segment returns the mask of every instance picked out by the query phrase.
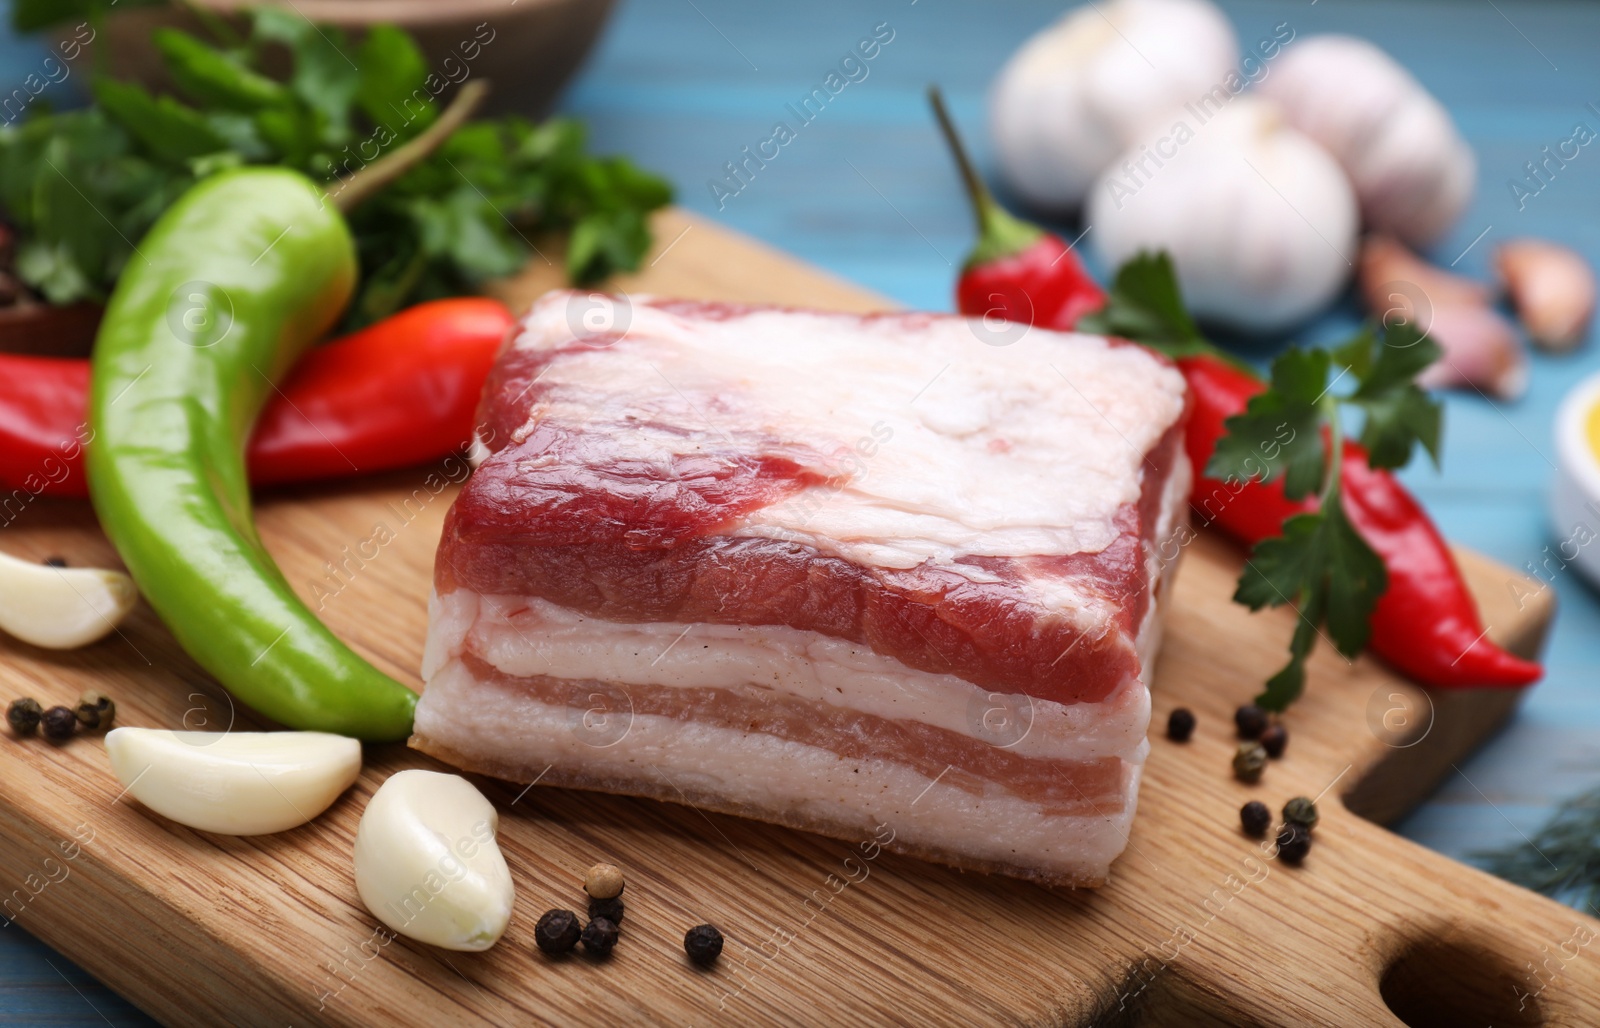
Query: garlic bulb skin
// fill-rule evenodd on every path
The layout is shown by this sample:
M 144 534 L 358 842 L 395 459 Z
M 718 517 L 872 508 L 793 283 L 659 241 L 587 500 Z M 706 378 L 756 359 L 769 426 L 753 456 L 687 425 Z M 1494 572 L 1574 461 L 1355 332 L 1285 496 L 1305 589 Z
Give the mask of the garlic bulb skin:
M 1260 83 L 1258 91 L 1281 104 L 1290 123 L 1329 150 L 1351 179 L 1367 226 L 1418 247 L 1434 242 L 1452 226 L 1470 201 L 1476 179 L 1474 154 L 1456 129 L 1447 111 L 1421 84 L 1387 54 L 1366 40 L 1342 35 L 1314 36 L 1286 49 L 1280 61 Z
M 1168 113 L 1165 126 L 1131 149 L 1098 179 L 1087 201 L 1088 238 L 1103 261 L 1112 268 L 1142 251 L 1166 250 L 1172 258 L 1188 306 L 1198 316 L 1257 333 L 1288 329 L 1324 307 L 1337 295 L 1352 270 L 1356 252 L 1357 212 L 1353 191 L 1335 161 L 1316 144 L 1287 125 L 1271 102 L 1241 95 L 1203 121 L 1188 107 Z
M 1233 73 L 1239 59 L 1238 42 L 1225 15 L 1208 0 L 1117 0 L 1079 7 L 1026 42 L 1002 69 L 991 92 L 991 123 L 1000 172 L 1007 185 L 1033 207 L 1061 211 L 1078 206 L 1095 177 L 1149 126 L 1152 118 L 1206 94 Z

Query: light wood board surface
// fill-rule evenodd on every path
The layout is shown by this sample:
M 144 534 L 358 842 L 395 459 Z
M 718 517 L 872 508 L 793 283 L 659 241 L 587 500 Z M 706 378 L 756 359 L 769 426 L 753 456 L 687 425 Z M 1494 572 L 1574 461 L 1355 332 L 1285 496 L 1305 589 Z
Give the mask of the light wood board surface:
M 165 1022 L 182 1025 L 634 1023 L 859 1023 L 1584 1025 L 1600 1024 L 1599 922 L 1408 843 L 1359 815 L 1393 819 L 1418 801 L 1511 712 L 1516 693 L 1423 694 L 1364 658 L 1350 665 L 1319 650 L 1307 697 L 1289 714 L 1290 749 L 1253 788 L 1230 778 L 1231 712 L 1282 659 L 1292 613 L 1251 614 L 1229 601 L 1241 554 L 1224 541 L 1202 534 L 1184 555 L 1155 681 L 1155 724 L 1178 704 L 1194 709 L 1201 725 L 1186 746 L 1155 737 L 1129 846 L 1106 889 L 1073 893 L 958 872 L 886 854 L 865 860 L 863 847 L 671 805 L 481 780 L 502 812 L 501 839 L 518 888 L 517 910 L 502 942 L 487 954 L 449 953 L 399 939 L 385 945 L 354 891 L 350 858 L 358 815 L 376 787 L 397 768 L 440 766 L 400 747 L 370 747 L 362 780 L 316 822 L 277 836 L 243 839 L 204 835 L 163 821 L 121 795 L 98 738 L 0 744 L 0 895 L 8 914 Z M 260 501 L 260 531 L 292 582 L 339 634 L 401 680 L 417 682 L 434 545 L 453 491 L 430 491 L 433 468 L 343 486 L 272 493 Z M 46 704 L 71 702 L 88 686 L 115 697 L 121 724 L 240 729 L 257 725 L 186 659 L 150 611 L 142 607 L 118 634 L 87 650 L 56 655 L 0 639 L 0 700 L 28 693 Z M 632 291 L 868 309 L 883 301 L 708 224 L 671 211 L 658 221 L 660 259 L 619 287 Z M 599 858 L 622 864 L 629 877 L 623 939 L 611 960 L 549 959 L 532 948 L 533 922 L 548 907 L 581 908 L 579 874 Z M 115 561 L 85 505 L 35 500 L 0 536 L 7 552 L 91 564 Z M 1237 829 L 1237 808 L 1250 797 L 1276 808 L 1293 795 L 1323 796 L 1316 844 L 1304 867 L 1285 867 Z M 1546 604 L 1518 610 L 1507 587 L 1516 573 L 1462 553 L 1494 638 L 1525 654 L 1537 651 L 1552 612 Z M 714 921 L 730 940 L 713 972 L 691 969 L 680 948 L 685 928 Z M 521 303 L 555 280 L 553 267 L 538 266 L 507 293 Z

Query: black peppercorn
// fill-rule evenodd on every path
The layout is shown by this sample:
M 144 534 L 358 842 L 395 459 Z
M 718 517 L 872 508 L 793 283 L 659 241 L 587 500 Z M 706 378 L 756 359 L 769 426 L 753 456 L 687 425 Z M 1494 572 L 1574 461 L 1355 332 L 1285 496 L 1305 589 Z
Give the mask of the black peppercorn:
M 1246 742 L 1240 744 L 1232 762 L 1234 774 L 1241 781 L 1251 785 L 1259 782 L 1268 758 L 1265 750 L 1259 743 Z
M 109 730 L 115 717 L 115 705 L 113 701 L 95 691 L 91 690 L 83 693 L 74 709 L 75 716 L 84 730 Z
M 590 919 L 602 918 L 620 926 L 625 910 L 623 902 L 619 896 L 608 899 L 591 899 L 588 906 L 588 912 Z
M 722 933 L 711 924 L 702 924 L 689 929 L 684 938 L 684 945 L 686 953 L 695 964 L 708 965 L 716 961 L 723 948 L 724 940 Z
M 615 923 L 603 917 L 596 917 L 581 932 L 581 941 L 587 952 L 595 956 L 607 956 L 615 946 L 619 937 L 619 929 Z
M 535 927 L 535 941 L 538 948 L 546 953 L 557 954 L 569 951 L 577 945 L 581 932 L 578 915 L 568 910 L 553 909 L 548 911 L 540 918 Z
M 72 709 L 62 706 L 54 706 L 44 711 L 42 718 L 42 726 L 44 734 L 50 740 L 59 742 L 67 740 L 72 736 L 77 725 L 77 718 Z
M 1169 739 L 1178 742 L 1185 742 L 1189 740 L 1196 726 L 1196 719 L 1193 713 L 1186 708 L 1176 708 L 1170 713 L 1167 726 L 1167 734 Z
M 1305 859 L 1311 847 L 1312 839 L 1309 829 L 1299 823 L 1287 822 L 1280 827 L 1276 838 L 1279 857 L 1289 863 L 1298 865 Z
M 1271 814 L 1265 803 L 1253 800 L 1243 805 L 1240 811 L 1240 819 L 1243 830 L 1251 836 L 1262 837 L 1271 825 Z
M 7 720 L 14 732 L 20 736 L 28 736 L 34 734 L 38 727 L 42 718 L 43 712 L 39 703 L 31 697 L 24 697 L 12 701 L 7 708 Z
M 1303 825 L 1308 831 L 1316 826 L 1318 819 L 1318 815 L 1314 802 L 1303 796 L 1292 798 L 1285 805 L 1282 812 L 1284 822 Z
M 1287 745 L 1288 735 L 1286 728 L 1280 723 L 1272 723 L 1265 728 L 1258 739 L 1270 758 L 1276 759 L 1282 756 Z
M 1260 738 L 1268 723 L 1267 716 L 1263 710 L 1254 704 L 1246 704 L 1237 708 L 1234 716 L 1238 735 L 1241 739 L 1252 740 Z
M 69 565 L 65 559 L 59 556 L 52 556 L 44 559 L 43 564 L 53 568 L 65 568 Z

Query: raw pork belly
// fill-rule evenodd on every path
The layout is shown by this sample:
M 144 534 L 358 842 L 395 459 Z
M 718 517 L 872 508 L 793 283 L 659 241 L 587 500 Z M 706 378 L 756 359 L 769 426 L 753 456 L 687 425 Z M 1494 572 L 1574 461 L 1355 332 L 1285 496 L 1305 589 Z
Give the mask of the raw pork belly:
M 414 746 L 453 764 L 508 779 L 654 797 L 859 841 L 894 833 L 893 849 L 969 869 L 1069 885 L 1099 885 L 1127 841 L 1146 744 L 1149 669 L 1157 643 L 1160 586 L 1175 561 L 1190 477 L 1180 443 L 1186 400 L 1182 378 L 1168 363 L 1131 344 L 1035 330 L 1002 347 L 964 318 L 924 314 L 852 315 L 666 300 L 614 301 L 618 331 L 590 336 L 575 315 L 589 298 L 556 292 L 536 303 L 487 383 L 481 430 L 489 453 L 450 510 L 439 549 Z

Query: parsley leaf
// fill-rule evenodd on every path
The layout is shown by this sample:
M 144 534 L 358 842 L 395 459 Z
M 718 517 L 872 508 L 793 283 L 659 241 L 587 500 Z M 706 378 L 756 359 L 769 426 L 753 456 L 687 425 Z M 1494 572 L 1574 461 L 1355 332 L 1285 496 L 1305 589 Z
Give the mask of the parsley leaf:
M 1388 584 L 1386 566 L 1351 523 L 1342 503 L 1341 468 L 1345 451 L 1341 409 L 1354 408 L 1363 418 L 1359 439 L 1373 468 L 1391 469 L 1407 464 L 1419 444 L 1438 463 L 1443 407 L 1415 384 L 1416 377 L 1440 356 L 1440 348 L 1411 325 L 1399 322 L 1364 330 L 1332 350 L 1290 348 L 1273 361 L 1268 389 L 1250 399 L 1244 412 L 1227 419 L 1204 473 L 1213 478 L 1237 481 L 1279 482 L 1290 500 L 1316 499 L 1315 510 L 1288 518 L 1280 535 L 1257 542 L 1239 580 L 1233 600 L 1256 610 L 1289 605 L 1300 615 L 1290 641 L 1288 663 L 1270 678 L 1255 702 L 1269 710 L 1282 711 L 1304 692 L 1307 659 L 1324 629 L 1340 653 L 1352 658 L 1367 646 L 1372 612 Z M 1205 340 L 1185 308 L 1172 264 L 1166 255 L 1141 253 L 1118 269 L 1104 309 L 1079 320 L 1080 330 L 1129 338 L 1175 358 L 1202 354 L 1232 361 Z
M 365 116 L 375 124 L 385 124 L 395 119 L 403 119 L 418 132 L 433 122 L 435 109 L 424 88 L 427 72 L 426 62 L 418 46 L 408 34 L 394 26 L 379 24 L 368 30 L 355 61 L 361 70 L 355 98 Z
M 50 302 L 105 301 L 137 241 L 175 198 L 200 178 L 240 164 L 280 164 L 328 184 L 374 162 L 434 124 L 440 114 L 434 93 L 444 87 L 409 34 L 392 25 L 373 26 L 356 47 L 344 33 L 276 7 L 253 11 L 247 40 L 211 19 L 219 44 L 171 28 L 152 36 L 179 95 L 153 95 L 137 84 L 100 78 L 91 84 L 95 107 L 57 115 L 34 107 L 25 121 L 0 128 L 0 210 L 17 235 L 17 274 Z M 419 300 L 476 291 L 490 279 L 515 273 L 530 259 L 536 235 L 569 231 L 567 274 L 582 285 L 637 266 L 650 244 L 649 213 L 672 199 L 669 184 L 620 158 L 596 158 L 587 152 L 581 125 L 561 118 L 541 124 L 507 117 L 462 125 L 429 157 L 378 192 L 349 216 L 361 263 L 361 285 L 343 327 L 354 329 Z M 104 0 L 24 1 L 13 10 L 15 24 L 42 25 L 47 14 L 86 17 L 111 5 Z M 288 68 L 281 79 L 267 69 Z
M 1419 443 L 1437 460 L 1441 407 L 1415 384 L 1414 378 L 1438 356 L 1437 347 L 1406 323 L 1386 326 L 1381 337 L 1368 329 L 1332 350 L 1289 349 L 1274 360 L 1269 389 L 1251 400 L 1244 413 L 1228 419 L 1207 474 L 1248 476 L 1257 469 L 1263 482 L 1281 477 L 1285 495 L 1294 501 L 1315 495 L 1317 509 L 1288 519 L 1281 535 L 1260 541 L 1252 550 L 1233 599 L 1254 609 L 1294 605 L 1300 618 L 1291 640 L 1289 663 L 1270 678 L 1256 702 L 1268 710 L 1283 710 L 1303 692 L 1306 661 L 1323 627 L 1338 651 L 1353 658 L 1368 644 L 1371 614 L 1389 582 L 1384 562 L 1352 525 L 1342 503 L 1340 470 L 1345 452 L 1341 407 L 1356 407 L 1365 415 L 1361 438 L 1372 468 L 1394 468 L 1406 463 Z M 1348 379 L 1355 387 L 1339 391 Z
M 1319 405 L 1326 391 L 1330 358 L 1327 351 L 1291 349 L 1273 363 L 1271 388 L 1251 399 L 1244 414 L 1232 416 L 1223 424 L 1228 433 L 1220 439 L 1205 473 L 1215 478 L 1270 481 L 1282 477 L 1286 496 L 1298 500 L 1320 488 L 1324 474 L 1324 441 L 1320 432 L 1324 413 Z
M 1360 385 L 1348 400 L 1366 414 L 1359 441 L 1368 450 L 1371 467 L 1397 469 L 1410 461 L 1414 447 L 1420 444 L 1438 466 L 1443 407 L 1413 382 L 1416 376 L 1443 353 L 1437 344 L 1408 323 L 1400 322 L 1388 327 L 1381 342 L 1368 330 L 1342 347 L 1336 356 L 1359 376 Z
M 104 111 L 155 157 L 165 162 L 179 163 L 224 149 L 227 144 L 199 112 L 169 97 L 154 97 L 136 84 L 100 79 L 92 84 L 94 97 Z
M 1141 252 L 1120 267 L 1113 281 L 1105 307 L 1080 319 L 1076 327 L 1080 331 L 1116 336 L 1137 341 L 1171 357 L 1217 352 L 1204 339 L 1184 305 L 1170 258 L 1165 252 Z
M 291 94 L 283 85 L 249 68 L 242 55 L 214 49 L 188 33 L 174 28 L 158 28 L 151 36 L 166 68 L 182 91 L 196 101 L 230 110 L 246 112 L 284 108 L 291 103 Z
M 1285 522 L 1282 535 L 1261 541 L 1252 551 L 1233 598 L 1253 610 L 1294 604 L 1300 617 L 1290 643 L 1290 662 L 1267 681 L 1266 690 L 1255 701 L 1266 709 L 1282 711 L 1299 696 L 1304 688 L 1305 662 L 1315 643 L 1319 625 L 1325 624 L 1336 649 L 1351 659 L 1364 649 L 1370 634 L 1370 614 L 1388 584 L 1384 563 L 1347 520 L 1337 488 L 1324 497 L 1318 512 L 1298 515 Z

